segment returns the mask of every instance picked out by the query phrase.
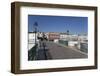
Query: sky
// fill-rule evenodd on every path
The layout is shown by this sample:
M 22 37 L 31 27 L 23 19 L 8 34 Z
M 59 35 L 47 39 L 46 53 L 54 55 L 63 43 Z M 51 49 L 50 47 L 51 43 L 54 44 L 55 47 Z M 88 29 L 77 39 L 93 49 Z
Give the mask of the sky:
M 87 34 L 88 28 L 88 17 L 82 17 L 68 16 L 52 16 L 38 15 L 28 15 L 28 32 L 33 32 L 34 28 L 34 25 L 36 21 L 38 25 L 37 28 L 40 32 L 67 32 L 68 29 L 69 31 L 69 33 L 72 34 L 85 34 L 83 33 Z

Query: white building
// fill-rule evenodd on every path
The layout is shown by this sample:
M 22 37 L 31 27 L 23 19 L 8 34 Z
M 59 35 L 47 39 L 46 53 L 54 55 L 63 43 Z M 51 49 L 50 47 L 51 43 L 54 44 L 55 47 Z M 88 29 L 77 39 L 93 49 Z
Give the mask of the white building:
M 74 46 L 78 45 L 78 41 L 68 41 L 68 46 Z
M 35 36 L 35 33 L 29 33 L 28 36 L 28 43 L 35 43 L 35 39 L 36 38 L 36 42 L 37 41 L 38 41 L 37 37 L 38 35 L 36 32 L 36 37 Z
M 79 41 L 84 42 L 88 42 L 88 36 L 84 35 L 80 35 L 79 37 Z
M 29 33 L 28 34 L 28 50 L 30 50 L 34 45 L 35 47 L 35 33 L 31 33 L 33 32 Z M 39 40 L 37 39 L 38 33 L 36 33 L 36 42 L 37 44 Z
M 60 40 L 64 40 L 71 41 L 77 41 L 78 39 L 78 35 L 73 35 L 65 33 L 60 33 Z
M 68 36 L 67 33 L 60 33 L 60 40 L 67 40 Z

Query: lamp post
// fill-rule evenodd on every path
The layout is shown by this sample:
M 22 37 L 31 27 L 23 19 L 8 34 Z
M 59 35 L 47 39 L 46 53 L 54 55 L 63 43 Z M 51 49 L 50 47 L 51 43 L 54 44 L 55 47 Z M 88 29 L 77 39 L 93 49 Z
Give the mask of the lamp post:
M 67 35 L 69 35 L 69 30 L 67 30 Z
M 69 30 L 67 30 L 67 40 L 69 41 L 70 40 L 69 37 Z
M 34 27 L 34 31 L 32 32 L 35 32 L 35 46 L 36 44 L 36 37 L 37 29 L 38 23 L 36 21 L 33 26 Z

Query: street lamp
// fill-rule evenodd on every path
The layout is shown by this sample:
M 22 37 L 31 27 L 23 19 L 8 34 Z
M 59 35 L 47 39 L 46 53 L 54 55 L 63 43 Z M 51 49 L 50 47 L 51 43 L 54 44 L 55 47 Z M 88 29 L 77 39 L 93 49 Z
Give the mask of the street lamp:
M 69 30 L 67 30 L 67 35 L 69 35 Z
M 69 41 L 70 40 L 69 37 L 69 30 L 67 30 L 67 40 Z
M 34 27 L 34 31 L 32 32 L 35 32 L 35 46 L 36 44 L 36 37 L 37 29 L 38 23 L 36 21 L 33 26 Z

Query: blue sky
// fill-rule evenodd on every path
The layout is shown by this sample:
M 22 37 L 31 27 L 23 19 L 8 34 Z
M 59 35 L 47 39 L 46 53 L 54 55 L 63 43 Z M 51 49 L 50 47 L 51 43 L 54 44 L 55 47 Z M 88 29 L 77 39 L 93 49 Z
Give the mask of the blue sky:
M 52 16 L 38 15 L 28 15 L 28 32 L 32 32 L 34 27 L 33 26 L 36 21 L 38 24 L 37 29 L 38 27 L 39 31 L 44 32 L 67 32 L 65 31 L 69 30 L 69 33 L 72 34 L 80 34 L 87 33 L 88 29 L 88 18 L 86 17 L 81 17 L 67 16 Z

